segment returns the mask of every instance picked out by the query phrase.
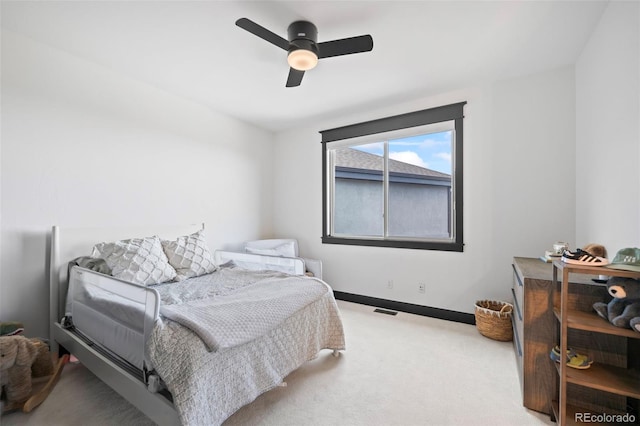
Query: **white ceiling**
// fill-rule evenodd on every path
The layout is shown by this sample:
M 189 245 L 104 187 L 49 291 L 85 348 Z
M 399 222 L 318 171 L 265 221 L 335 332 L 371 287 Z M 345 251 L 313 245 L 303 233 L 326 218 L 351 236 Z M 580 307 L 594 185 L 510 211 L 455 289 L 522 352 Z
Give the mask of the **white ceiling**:
M 273 131 L 310 123 L 315 119 L 331 117 L 462 88 L 475 84 L 532 73 L 574 63 L 602 14 L 608 2 L 592 1 L 266 1 L 33 1 L 2 1 L 2 27 L 99 64 L 135 79 Z M 301 86 L 294 88 L 284 88 L 288 72 L 286 52 L 234 25 L 239 17 L 246 17 L 287 39 L 287 25 L 296 20 L 307 19 L 317 25 L 319 42 L 371 33 L 374 41 L 373 52 L 323 59 L 316 68 L 306 73 Z

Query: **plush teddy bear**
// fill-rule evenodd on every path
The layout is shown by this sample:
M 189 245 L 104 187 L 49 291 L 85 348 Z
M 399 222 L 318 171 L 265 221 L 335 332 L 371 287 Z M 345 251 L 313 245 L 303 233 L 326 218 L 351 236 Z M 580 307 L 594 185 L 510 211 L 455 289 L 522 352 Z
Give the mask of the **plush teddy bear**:
M 598 315 L 607 320 L 613 325 L 624 328 L 631 328 L 640 333 L 640 280 L 636 279 L 619 277 L 612 277 L 607 282 L 608 293 L 614 298 L 607 304 L 598 301 L 593 306 Z
M 32 389 L 32 365 L 38 354 L 37 346 L 25 336 L 15 335 L 17 336 L 0 336 L 0 384 L 6 395 L 7 403 L 3 410 L 8 410 L 19 408 L 30 396 Z

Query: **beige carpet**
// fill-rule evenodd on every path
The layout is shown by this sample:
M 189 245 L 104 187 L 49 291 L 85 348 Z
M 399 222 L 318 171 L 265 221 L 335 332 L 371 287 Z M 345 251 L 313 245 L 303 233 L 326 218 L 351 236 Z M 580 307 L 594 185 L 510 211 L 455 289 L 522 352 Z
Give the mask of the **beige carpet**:
M 512 344 L 494 341 L 481 336 L 473 326 L 402 313 L 396 316 L 374 313 L 372 307 L 339 301 L 346 332 L 347 350 L 336 358 L 328 351 L 322 351 L 316 359 L 304 365 L 286 379 L 287 386 L 274 389 L 241 409 L 225 422 L 225 426 L 238 425 L 402 425 L 551 425 L 548 416 L 523 408 Z M 1 426 L 20 425 L 147 425 L 153 423 L 95 377 L 81 365 L 67 365 L 53 394 L 39 407 L 28 415 L 18 412 L 5 415 L 0 420 Z

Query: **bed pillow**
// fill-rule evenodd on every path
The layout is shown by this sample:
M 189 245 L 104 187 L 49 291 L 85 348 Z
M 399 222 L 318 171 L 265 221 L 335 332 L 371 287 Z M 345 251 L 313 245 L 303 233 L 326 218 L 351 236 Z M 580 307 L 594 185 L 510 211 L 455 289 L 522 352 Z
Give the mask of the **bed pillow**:
M 295 257 L 295 247 L 293 241 L 289 241 L 281 244 L 277 246 L 270 248 L 260 248 L 248 246 L 245 249 L 247 253 L 262 255 L 274 256 L 285 257 Z
M 112 271 L 112 276 L 130 282 L 143 285 L 156 284 L 173 280 L 177 274 L 175 269 L 170 265 L 162 247 L 159 237 L 137 238 L 107 243 L 100 243 L 94 246 L 91 256 L 104 259 Z
M 214 259 L 206 243 L 203 230 L 201 230 L 193 234 L 179 237 L 174 241 L 162 241 L 162 246 L 170 264 L 177 272 L 176 280 L 178 281 L 214 272 L 217 268 L 215 264 Z

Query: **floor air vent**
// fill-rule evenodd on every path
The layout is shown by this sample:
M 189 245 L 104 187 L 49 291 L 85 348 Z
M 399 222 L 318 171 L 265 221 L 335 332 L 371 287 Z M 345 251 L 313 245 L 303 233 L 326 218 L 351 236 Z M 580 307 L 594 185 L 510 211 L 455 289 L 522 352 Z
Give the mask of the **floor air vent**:
M 377 308 L 377 309 L 374 310 L 374 312 L 379 313 L 395 316 L 398 312 L 387 310 Z

